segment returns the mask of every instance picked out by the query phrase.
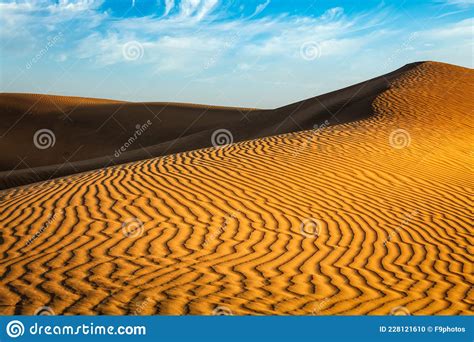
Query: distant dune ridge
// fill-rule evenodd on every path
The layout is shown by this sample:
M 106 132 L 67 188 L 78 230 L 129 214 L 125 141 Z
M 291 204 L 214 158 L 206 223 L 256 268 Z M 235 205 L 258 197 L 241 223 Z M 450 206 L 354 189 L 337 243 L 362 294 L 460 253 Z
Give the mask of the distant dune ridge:
M 0 94 L 0 106 L 2 113 L 0 124 L 2 155 L 0 159 L 0 189 L 22 185 L 103 167 L 212 146 L 212 135 L 216 129 L 225 129 L 231 133 L 233 142 L 310 129 L 328 120 L 333 124 L 357 120 L 371 115 L 371 103 L 376 96 L 389 87 L 389 81 L 418 65 L 414 63 L 389 74 L 337 91 L 272 110 L 267 110 L 169 103 L 137 103 L 74 97 L 26 94 Z M 40 150 L 33 142 L 35 138 L 44 138 L 44 146 L 54 145 Z M 141 127 L 150 121 L 145 130 Z
M 473 314 L 473 233 L 472 202 L 474 70 L 440 63 L 413 63 L 392 73 L 348 88 L 274 110 L 264 110 L 153 103 L 132 103 L 10 94 L 0 96 L 2 110 L 2 188 L 15 187 L 0 192 L 0 314 L 31 314 L 45 306 L 57 314 L 210 314 L 320 315 L 387 314 L 440 315 Z M 31 143 L 36 130 L 45 128 L 54 131 L 55 146 L 41 150 Z M 211 146 L 212 133 L 219 129 L 229 129 L 235 143 L 216 148 Z M 116 151 L 149 120 L 151 124 L 116 157 Z M 49 180 L 41 180 L 95 168 L 100 169 Z M 18 166 L 18 154 L 32 167 Z M 105 164 L 131 163 L 103 168 Z M 184 135 L 181 129 L 192 123 Z

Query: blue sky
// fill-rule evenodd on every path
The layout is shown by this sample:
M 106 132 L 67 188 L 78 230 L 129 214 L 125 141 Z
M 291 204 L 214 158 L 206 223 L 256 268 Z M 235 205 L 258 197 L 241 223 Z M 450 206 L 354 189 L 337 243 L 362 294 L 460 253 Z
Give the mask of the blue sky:
M 249 1 L 191 0 L 53 0 L 8 1 L 0 0 L 0 83 L 3 92 L 47 93 L 140 101 L 171 101 L 272 108 L 341 88 L 393 70 L 413 61 L 432 60 L 473 68 L 473 26 L 474 0 L 390 1 L 253 0 Z

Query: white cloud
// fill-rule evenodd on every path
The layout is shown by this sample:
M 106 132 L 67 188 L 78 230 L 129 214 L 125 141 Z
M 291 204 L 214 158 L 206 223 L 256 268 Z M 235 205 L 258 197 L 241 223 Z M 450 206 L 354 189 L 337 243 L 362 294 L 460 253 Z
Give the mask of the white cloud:
M 165 0 L 165 9 L 164 16 L 167 16 L 174 7 L 175 3 L 175 1 L 173 0 Z
M 78 12 L 97 9 L 99 7 L 103 4 L 104 0 L 60 0 L 56 2 L 53 2 L 49 0 L 16 0 L 18 1 L 4 2 L 0 2 L 0 8 L 2 11 L 18 12 L 43 12 L 49 11 L 53 12 L 62 11 Z
M 111 12 L 98 9 L 103 1 L 81 0 L 62 0 L 58 1 L 35 0 L 31 1 L 0 2 L 1 31 L 2 64 L 7 57 L 14 66 L 18 56 L 28 60 L 47 42 L 48 37 L 63 31 L 64 37 L 47 58 L 42 59 L 81 65 L 71 72 L 80 72 L 81 68 L 92 68 L 97 74 L 115 65 L 126 72 L 115 77 L 131 77 L 128 68 L 143 68 L 135 73 L 149 82 L 155 72 L 181 83 L 190 79 L 197 80 L 210 80 L 220 87 L 230 82 L 226 75 L 230 75 L 233 83 L 240 81 L 242 86 L 250 79 L 257 89 L 265 82 L 276 84 L 290 73 L 294 76 L 294 83 L 307 85 L 309 94 L 324 87 L 315 83 L 327 76 L 324 83 L 334 89 L 343 81 L 361 81 L 365 71 L 372 70 L 374 76 L 415 60 L 437 59 L 467 65 L 466 59 L 472 59 L 472 19 L 444 25 L 418 33 L 417 38 L 410 41 L 410 45 L 400 49 L 400 45 L 411 32 L 387 23 L 387 19 L 392 20 L 389 9 L 379 8 L 363 13 L 347 13 L 340 7 L 331 8 L 318 16 L 281 13 L 256 16 L 270 4 L 270 0 L 262 1 L 249 16 L 229 15 L 227 2 L 215 0 L 165 0 L 163 14 L 138 17 L 115 18 Z M 123 57 L 123 47 L 130 42 L 138 42 L 144 50 L 140 59 L 130 61 Z M 301 59 L 301 45 L 308 42 L 315 42 L 320 50 L 316 60 Z M 353 68 L 358 71 L 340 76 L 330 75 L 336 68 Z M 251 89 L 239 89 L 240 95 Z M 309 78 L 317 72 L 318 78 Z
M 180 4 L 180 15 L 183 17 L 189 17 L 194 14 L 198 7 L 200 3 L 200 0 L 182 0 Z
M 322 19 L 327 20 L 333 20 L 341 17 L 342 16 L 344 11 L 343 8 L 339 7 L 335 7 L 328 10 L 323 14 Z
M 1 37 L 17 36 L 26 33 L 39 36 L 44 33 L 53 31 L 59 28 L 62 29 L 70 27 L 61 24 L 76 21 L 81 22 L 83 29 L 87 29 L 97 26 L 105 16 L 95 10 L 103 3 L 103 0 L 61 0 L 58 2 L 53 2 L 46 0 L 31 0 L 29 1 L 19 1 L 4 3 L 0 3 L 0 15 L 2 22 L 2 26 L 0 32 Z
M 102 5 L 103 0 L 59 0 L 59 2 L 54 4 L 49 5 L 49 8 L 54 11 L 65 11 L 78 12 L 96 9 Z
M 76 54 L 78 58 L 94 59 L 97 64 L 108 65 L 127 62 L 121 56 L 121 46 L 129 41 L 139 41 L 145 49 L 144 57 L 135 63 L 152 64 L 155 70 L 174 70 L 190 72 L 198 72 L 204 69 L 217 67 L 223 63 L 233 64 L 236 57 L 250 59 L 272 57 L 276 59 L 299 58 L 300 45 L 307 41 L 316 41 L 322 47 L 322 56 L 350 55 L 373 39 L 373 35 L 367 34 L 348 38 L 344 35 L 378 24 L 377 16 L 373 15 L 371 20 L 366 20 L 365 16 L 349 18 L 345 16 L 341 8 L 330 9 L 318 17 L 308 17 L 281 15 L 276 17 L 265 17 L 257 19 L 253 17 L 214 21 L 205 19 L 207 14 L 216 9 L 217 0 L 188 0 L 180 3 L 179 12 L 165 17 L 157 18 L 153 16 L 128 18 L 118 21 L 103 19 L 107 24 L 105 30 L 97 30 L 91 35 L 80 38 Z M 174 4 L 168 3 L 169 13 Z
M 209 13 L 214 9 L 218 2 L 217 0 L 207 0 L 203 1 L 201 6 L 198 10 L 196 16 L 197 19 L 200 20 L 202 19 Z
M 446 39 L 459 38 L 470 39 L 472 42 L 473 34 L 473 28 L 474 20 L 471 18 L 469 18 L 446 26 L 430 30 L 427 30 L 422 33 L 425 38 L 434 39 Z
M 269 5 L 269 0 L 258 5 L 253 14 L 246 18 L 226 19 L 224 14 L 219 11 L 219 0 L 183 0 L 178 3 L 173 0 L 165 0 L 164 16 L 130 17 L 116 20 L 108 14 L 96 10 L 104 1 L 84 0 L 61 0 L 55 4 L 45 0 L 35 0 L 26 2 L 0 3 L 0 8 L 5 18 L 1 37 L 13 37 L 16 45 L 32 46 L 32 41 L 45 41 L 46 33 L 60 28 L 73 26 L 69 22 L 77 21 L 81 30 L 65 31 L 65 41 L 70 43 L 69 59 L 74 58 L 93 60 L 97 65 L 109 65 L 128 62 L 122 56 L 121 47 L 129 41 L 137 41 L 143 46 L 145 54 L 136 64 L 150 65 L 156 70 L 195 72 L 227 65 L 252 65 L 252 61 L 259 59 L 278 60 L 283 64 L 300 59 L 300 46 L 308 41 L 318 43 L 321 58 L 351 56 L 387 34 L 387 30 L 372 30 L 386 19 L 388 12 L 381 10 L 347 16 L 341 7 L 330 8 L 318 17 L 281 14 L 277 16 L 254 17 Z M 425 37 L 444 39 L 451 37 L 472 37 L 472 20 L 466 20 L 457 24 L 424 32 Z M 19 25 L 32 29 L 27 31 L 18 30 Z M 87 29 L 91 30 L 93 34 L 87 34 Z
M 271 2 L 270 0 L 266 0 L 264 3 L 257 5 L 257 6 L 253 14 L 252 13 L 252 17 L 257 15 L 263 11 L 270 3 Z
M 474 0 L 444 0 L 443 3 L 460 7 L 469 7 L 474 5 Z

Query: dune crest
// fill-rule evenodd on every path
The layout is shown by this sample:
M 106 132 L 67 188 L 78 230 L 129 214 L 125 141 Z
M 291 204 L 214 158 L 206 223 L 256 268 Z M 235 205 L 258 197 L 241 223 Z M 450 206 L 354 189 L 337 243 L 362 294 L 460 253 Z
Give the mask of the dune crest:
M 0 159 L 0 189 L 23 185 L 99 168 L 207 147 L 214 146 L 216 133 L 225 132 L 218 140 L 236 142 L 309 129 L 326 123 L 337 124 L 356 120 L 373 115 L 371 104 L 374 98 L 389 87 L 389 82 L 420 63 L 413 63 L 388 74 L 336 91 L 275 109 L 260 109 L 172 103 L 147 102 L 139 103 L 61 96 L 26 94 L 0 94 L 0 107 L 3 116 L 0 124 L 2 155 Z
M 400 310 L 415 315 L 443 315 L 472 314 L 472 261 L 474 237 L 472 230 L 472 154 L 474 70 L 439 63 L 429 62 L 415 65 L 397 76 L 370 101 L 373 113 L 353 113 L 363 120 L 245 141 L 218 148 L 205 148 L 111 167 L 3 191 L 0 210 L 1 242 L 0 314 L 31 314 L 40 306 L 49 306 L 58 314 L 214 314 L 217 310 L 235 314 L 297 315 L 326 314 L 349 315 L 365 314 L 384 315 Z M 309 111 L 299 111 L 303 123 Z

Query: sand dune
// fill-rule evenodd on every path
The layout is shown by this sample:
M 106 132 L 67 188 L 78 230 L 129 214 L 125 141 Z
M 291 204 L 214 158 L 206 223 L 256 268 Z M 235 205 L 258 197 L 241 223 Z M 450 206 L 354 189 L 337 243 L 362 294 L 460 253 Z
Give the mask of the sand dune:
M 473 278 L 472 158 L 474 70 L 444 64 L 428 62 L 413 65 L 384 79 L 344 91 L 360 97 L 349 102 L 352 114 L 329 94 L 322 100 L 332 102 L 331 111 L 339 107 L 343 123 L 328 127 L 254 139 L 218 148 L 205 148 L 111 167 L 2 191 L 0 211 L 0 314 L 33 314 L 38 307 L 48 306 L 58 314 L 209 314 L 216 313 L 298 315 L 410 313 L 416 315 L 473 314 Z M 280 124 L 273 116 L 294 111 L 297 122 L 311 125 L 326 120 L 317 99 L 273 111 L 254 113 Z M 215 116 L 233 112 L 219 109 Z M 7 180 L 4 184 L 11 185 L 19 180 Z M 242 116 L 236 108 L 235 121 Z M 236 134 L 236 141 L 246 136 Z
M 2 155 L 0 159 L 0 189 L 23 185 L 98 168 L 211 146 L 213 133 L 218 129 L 229 131 L 234 142 L 308 129 L 328 121 L 333 124 L 351 121 L 372 115 L 371 103 L 380 92 L 388 88 L 388 82 L 416 65 L 411 64 L 389 74 L 334 92 L 272 110 L 259 110 L 255 109 L 168 103 L 135 103 L 74 97 L 22 94 L 0 94 L 0 105 L 3 119 L 0 123 Z M 39 142 L 40 148 L 33 141 Z

